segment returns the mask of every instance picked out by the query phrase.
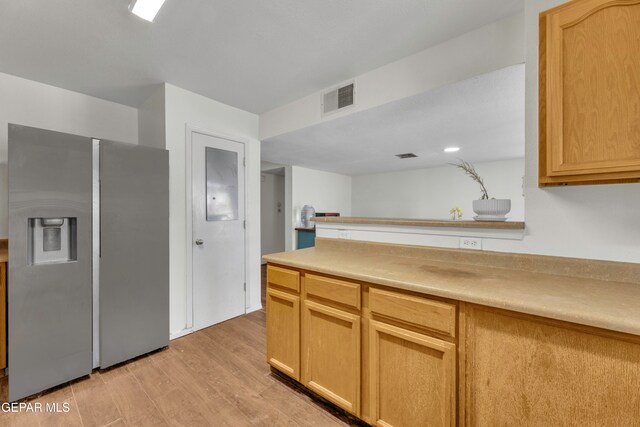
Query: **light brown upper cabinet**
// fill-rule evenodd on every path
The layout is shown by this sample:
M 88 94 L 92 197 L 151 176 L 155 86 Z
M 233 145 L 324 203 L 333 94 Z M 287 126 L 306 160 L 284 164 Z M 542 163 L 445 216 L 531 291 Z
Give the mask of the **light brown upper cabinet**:
M 539 122 L 539 182 L 541 186 L 552 185 L 640 182 L 640 0 L 575 0 L 540 14 Z

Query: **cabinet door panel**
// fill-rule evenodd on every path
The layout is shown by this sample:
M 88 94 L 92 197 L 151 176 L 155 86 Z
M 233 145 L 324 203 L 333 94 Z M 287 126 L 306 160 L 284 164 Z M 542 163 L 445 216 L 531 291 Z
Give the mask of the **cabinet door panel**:
M 370 324 L 370 376 L 372 421 L 377 425 L 398 427 L 407 426 L 446 426 L 455 424 L 455 345 L 438 339 L 372 320 Z
M 541 164 L 543 181 L 565 176 L 583 176 L 586 181 L 598 180 L 597 175 L 602 175 L 602 181 L 611 180 L 611 174 L 618 174 L 622 178 L 640 177 L 640 42 L 640 1 L 594 0 L 573 1 L 541 15 L 541 97 L 540 102 L 541 132 Z
M 303 323 L 302 346 L 303 383 L 310 389 L 330 401 L 355 415 L 359 415 L 360 383 L 360 316 L 305 300 L 303 304 Z
M 466 332 L 467 351 L 465 359 L 467 391 L 467 424 L 493 426 L 517 425 L 558 426 L 637 426 L 640 419 L 640 346 L 636 340 L 629 342 L 610 332 L 598 331 L 605 335 L 597 335 L 593 329 L 476 306 L 467 311 Z
M 266 297 L 267 313 L 267 360 L 270 365 L 298 381 L 300 381 L 300 297 L 283 292 L 268 288 Z

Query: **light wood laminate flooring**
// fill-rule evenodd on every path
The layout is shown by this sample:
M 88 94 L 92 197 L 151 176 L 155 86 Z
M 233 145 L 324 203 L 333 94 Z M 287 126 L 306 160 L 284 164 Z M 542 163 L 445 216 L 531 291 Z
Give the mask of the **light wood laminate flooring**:
M 265 358 L 265 311 L 261 310 L 211 327 L 172 341 L 168 348 L 103 371 L 96 371 L 88 377 L 75 381 L 28 401 L 32 403 L 43 402 L 69 403 L 71 410 L 67 413 L 0 413 L 1 426 L 188 426 L 346 426 L 352 421 L 334 413 L 331 408 L 284 382 L 271 372 Z M 0 383 L 1 392 L 6 395 L 6 379 Z

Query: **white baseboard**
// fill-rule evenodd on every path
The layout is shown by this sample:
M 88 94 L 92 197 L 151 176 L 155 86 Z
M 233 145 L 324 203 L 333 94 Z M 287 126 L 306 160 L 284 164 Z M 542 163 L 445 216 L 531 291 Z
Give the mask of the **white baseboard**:
M 188 328 L 184 329 L 175 333 L 170 334 L 170 340 L 173 340 L 187 335 L 193 332 L 194 332 L 193 328 Z
M 175 333 L 170 334 L 170 340 L 173 340 L 190 334 L 196 331 L 192 328 L 187 328 L 182 330 Z M 245 314 L 248 314 L 257 311 L 264 309 L 263 308 L 261 304 L 260 305 L 247 308 Z
M 260 303 L 260 305 L 247 308 L 246 310 L 246 314 L 252 313 L 253 312 L 258 311 L 263 309 L 263 307 Z

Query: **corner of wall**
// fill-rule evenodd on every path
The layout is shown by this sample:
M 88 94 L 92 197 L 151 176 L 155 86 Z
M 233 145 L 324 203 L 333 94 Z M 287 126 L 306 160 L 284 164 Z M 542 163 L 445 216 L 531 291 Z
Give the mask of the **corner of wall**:
M 166 148 L 166 127 L 165 120 L 166 116 L 165 105 L 165 84 L 161 84 L 154 92 L 143 104 L 138 110 L 138 140 L 140 145 L 159 148 Z

